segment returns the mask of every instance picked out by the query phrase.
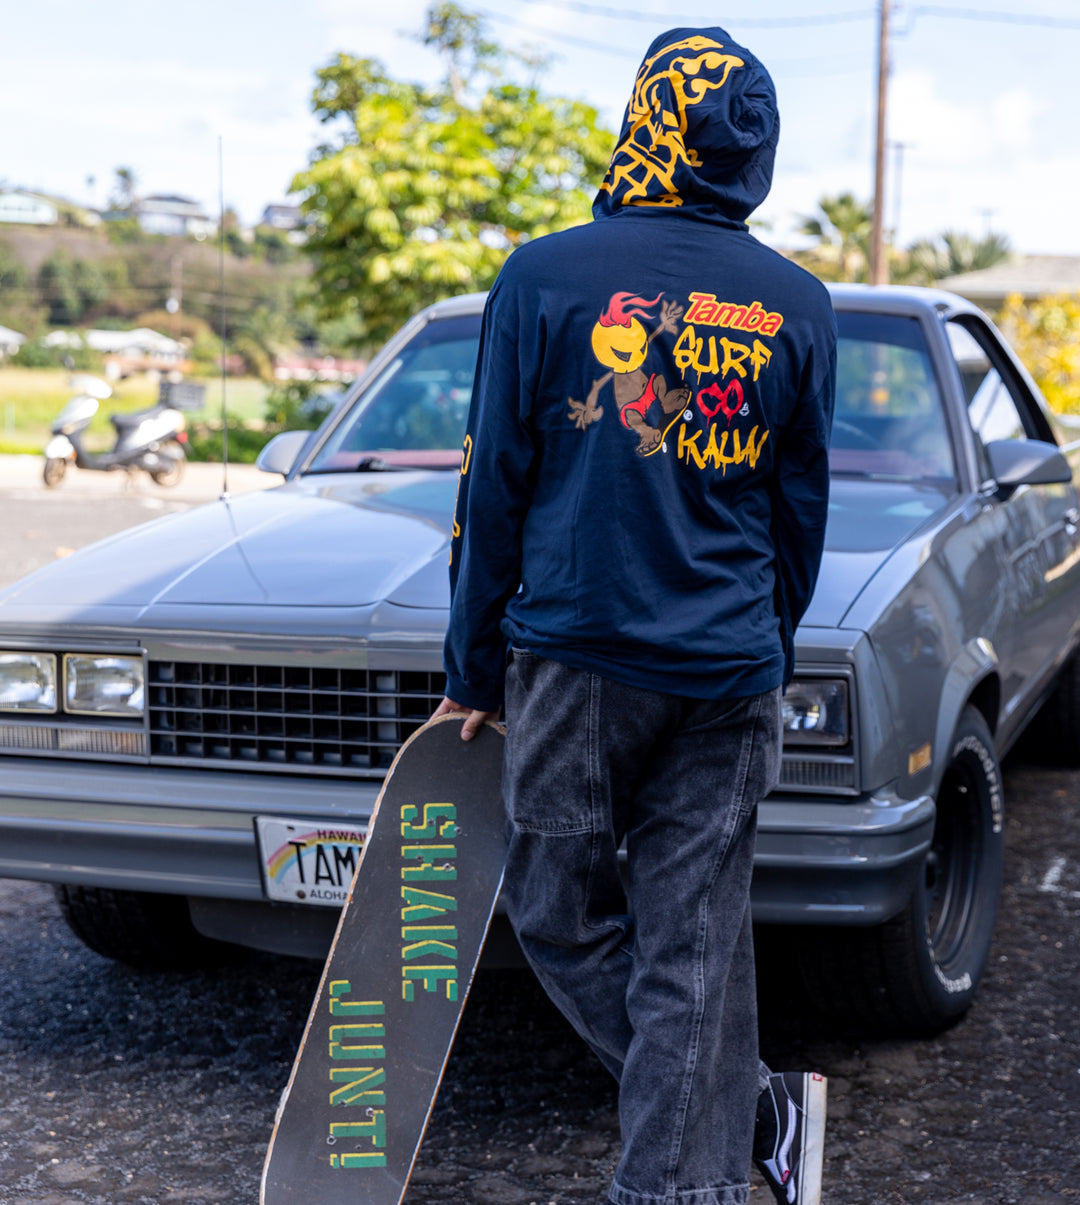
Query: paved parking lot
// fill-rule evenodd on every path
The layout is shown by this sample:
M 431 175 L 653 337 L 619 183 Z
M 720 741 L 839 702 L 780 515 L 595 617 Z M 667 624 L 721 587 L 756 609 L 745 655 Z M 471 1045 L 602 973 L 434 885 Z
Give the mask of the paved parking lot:
M 97 539 L 162 515 L 188 509 L 221 496 L 224 470 L 220 464 L 189 463 L 180 484 L 169 489 L 156 486 L 148 475 L 71 470 L 56 489 L 46 489 L 42 482 L 42 457 L 1 455 L 0 460 L 0 588 L 32 571 Z M 270 487 L 282 481 L 279 476 L 264 473 L 251 465 L 232 465 L 226 475 L 231 495 Z

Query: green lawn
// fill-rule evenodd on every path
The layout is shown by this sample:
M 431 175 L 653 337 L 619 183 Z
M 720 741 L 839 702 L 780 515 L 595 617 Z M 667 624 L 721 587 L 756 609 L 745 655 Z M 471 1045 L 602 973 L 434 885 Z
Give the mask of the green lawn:
M 72 395 L 67 370 L 0 367 L 0 452 L 41 453 L 48 439 L 50 424 Z M 113 396 L 105 400 L 90 425 L 87 442 L 93 450 L 111 446 L 114 433 L 107 416 L 113 412 L 134 410 L 154 405 L 158 396 L 158 384 L 141 374 L 115 383 Z M 268 388 L 265 383 L 253 378 L 229 378 L 225 384 L 229 417 L 245 422 L 262 420 Z M 206 380 L 206 404 L 203 413 L 188 413 L 189 424 L 220 419 L 221 409 L 221 380 Z

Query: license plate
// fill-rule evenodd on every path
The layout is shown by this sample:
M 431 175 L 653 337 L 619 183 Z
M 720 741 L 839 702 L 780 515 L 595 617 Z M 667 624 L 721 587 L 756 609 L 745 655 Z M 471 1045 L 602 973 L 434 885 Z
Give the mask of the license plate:
M 276 901 L 320 906 L 341 906 L 346 901 L 366 833 L 366 827 L 343 824 L 313 824 L 308 821 L 293 821 L 257 816 L 255 826 L 267 898 Z

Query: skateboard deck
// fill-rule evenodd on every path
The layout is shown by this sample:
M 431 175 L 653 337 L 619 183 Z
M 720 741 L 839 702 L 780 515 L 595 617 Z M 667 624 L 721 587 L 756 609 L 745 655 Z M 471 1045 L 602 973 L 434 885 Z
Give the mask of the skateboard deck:
M 425 724 L 399 750 L 377 800 L 359 862 L 275 1123 L 263 1171 L 260 1205 L 398 1205 L 403 1196 L 431 1112 L 501 885 L 505 853 L 501 779 L 503 729 L 489 722 L 467 743 L 459 737 L 464 716 L 449 715 Z
M 666 442 L 667 436 L 676 423 L 681 420 L 688 421 L 694 416 L 689 409 L 682 407 L 668 418 L 662 429 L 660 441 L 649 450 L 643 453 L 643 457 L 648 457 L 660 451 L 666 451 Z

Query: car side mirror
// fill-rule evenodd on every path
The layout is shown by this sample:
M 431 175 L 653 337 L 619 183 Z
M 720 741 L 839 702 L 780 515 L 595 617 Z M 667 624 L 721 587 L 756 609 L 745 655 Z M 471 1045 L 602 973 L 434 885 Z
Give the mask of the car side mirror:
M 256 460 L 257 467 L 265 472 L 278 473 L 287 477 L 314 432 L 302 430 L 283 432 L 275 436 L 263 447 Z
M 1023 485 L 1067 484 L 1072 482 L 1072 472 L 1068 461 L 1056 445 L 1043 441 L 1030 439 L 990 441 L 985 447 L 992 475 L 998 486 L 1009 491 Z

